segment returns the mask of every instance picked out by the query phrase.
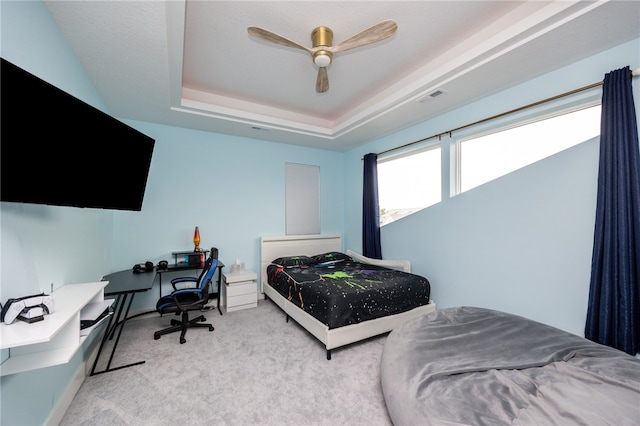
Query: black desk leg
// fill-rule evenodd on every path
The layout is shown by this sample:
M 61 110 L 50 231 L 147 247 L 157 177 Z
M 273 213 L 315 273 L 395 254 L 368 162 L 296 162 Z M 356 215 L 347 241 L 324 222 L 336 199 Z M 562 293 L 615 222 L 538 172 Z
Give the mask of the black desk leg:
M 110 329 L 113 318 L 113 316 L 111 317 L 100 346 L 95 360 L 92 369 L 90 376 L 125 368 L 136 365 L 145 364 L 145 360 L 114 368 L 110 368 L 124 325 L 128 317 L 128 315 L 135 293 L 130 293 L 130 298 L 123 320 L 119 324 L 119 320 L 123 308 L 126 303 L 129 294 L 125 293 L 123 294 L 119 294 L 116 299 L 116 305 L 119 305 L 117 318 L 115 324 L 112 329 Z M 110 357 L 107 366 L 104 371 L 94 372 L 104 345 L 110 334 L 112 338 L 118 324 L 120 325 L 120 329 L 114 343 Z
M 217 290 L 218 294 L 217 295 L 217 308 L 221 316 L 222 314 L 223 316 L 222 310 L 221 312 L 220 306 L 221 292 L 220 294 L 221 288 L 221 287 L 222 267 L 218 267 L 218 271 Z
M 107 326 L 102 339 L 95 359 L 91 371 L 90 376 L 93 376 L 103 348 L 105 343 L 109 336 L 112 332 L 112 325 L 114 319 L 114 315 L 112 314 L 109 319 Z M 116 308 L 120 303 L 121 295 L 116 296 Z M 114 325 L 113 329 L 115 329 Z M 116 323 L 117 325 L 117 320 Z
M 118 310 L 116 315 L 114 311 L 114 319 L 113 325 L 110 324 L 107 328 L 107 333 L 109 340 L 112 340 L 115 334 L 115 331 L 120 324 L 122 323 L 121 319 L 122 313 L 127 296 L 126 292 L 125 294 L 117 294 L 116 298 L 114 310 L 115 311 Z

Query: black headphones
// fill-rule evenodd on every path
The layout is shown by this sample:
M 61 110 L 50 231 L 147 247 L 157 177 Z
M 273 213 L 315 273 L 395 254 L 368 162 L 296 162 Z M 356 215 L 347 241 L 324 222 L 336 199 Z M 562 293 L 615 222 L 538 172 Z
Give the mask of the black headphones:
M 135 273 L 148 272 L 153 271 L 154 267 L 153 263 L 149 261 L 147 261 L 143 264 L 137 264 L 133 266 L 133 272 Z
M 164 260 L 162 260 L 158 263 L 157 268 L 159 270 L 164 270 L 168 269 L 168 261 Z

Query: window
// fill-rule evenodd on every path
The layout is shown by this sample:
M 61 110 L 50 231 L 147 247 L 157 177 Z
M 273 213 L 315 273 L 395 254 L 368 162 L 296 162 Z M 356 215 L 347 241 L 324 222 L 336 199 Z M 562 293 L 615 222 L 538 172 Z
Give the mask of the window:
M 600 134 L 600 105 L 593 106 L 594 99 L 580 109 L 546 116 L 535 121 L 520 122 L 515 126 L 499 130 L 489 134 L 485 130 L 483 135 L 450 140 L 449 145 L 445 145 L 447 155 L 455 147 L 455 167 L 451 172 L 451 179 L 441 174 L 450 172 L 442 169 L 443 160 L 449 162 L 449 156 L 443 159 L 443 151 L 440 143 L 409 152 L 378 158 L 378 185 L 381 226 L 385 225 L 441 201 L 443 179 L 447 178 L 448 186 L 457 193 L 461 193 L 595 137 Z
M 522 125 L 476 138 L 463 140 L 458 142 L 458 172 L 457 187 L 459 193 L 466 191 L 573 146 L 599 135 L 600 131 L 600 105 L 590 107 Z
M 380 210 L 380 226 L 384 225 L 441 201 L 441 149 L 439 144 L 422 150 L 377 160 L 379 206 Z

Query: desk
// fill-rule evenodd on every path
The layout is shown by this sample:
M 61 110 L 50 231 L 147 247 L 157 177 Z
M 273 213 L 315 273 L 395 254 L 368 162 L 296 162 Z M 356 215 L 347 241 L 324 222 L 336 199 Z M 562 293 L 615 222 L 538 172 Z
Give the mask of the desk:
M 104 290 L 104 296 L 116 296 L 114 308 L 114 315 L 111 315 L 90 374 L 91 376 L 132 366 L 143 364 L 145 360 L 125 365 L 119 367 L 111 368 L 111 364 L 125 323 L 128 318 L 128 314 L 133 300 L 136 293 L 145 292 L 152 288 L 155 278 L 155 274 L 147 273 L 133 273 L 130 269 L 110 274 L 103 277 L 103 281 L 109 281 Z M 121 326 L 113 346 L 109 360 L 105 369 L 97 372 L 95 370 L 104 346 L 108 338 L 113 338 L 117 326 Z M 123 310 L 126 304 L 127 305 L 123 317 Z
M 160 296 L 162 296 L 162 273 L 201 269 L 200 266 L 176 265 L 163 270 L 158 270 L 154 273 L 150 272 L 135 273 L 130 269 L 113 273 L 103 277 L 103 281 L 109 282 L 104 289 L 104 296 L 116 296 L 114 308 L 114 315 L 111 315 L 90 374 L 91 376 L 145 363 L 145 360 L 117 367 L 111 369 L 111 365 L 125 322 L 130 318 L 128 314 L 136 293 L 145 292 L 151 289 L 157 275 L 159 276 Z M 109 360 L 105 369 L 101 371 L 95 371 L 98 362 L 104 346 L 108 339 L 112 339 L 118 326 L 120 326 Z M 217 266 L 218 271 L 217 288 L 217 308 L 221 315 L 220 302 L 220 292 L 223 263 L 219 260 Z M 154 313 L 155 310 L 144 313 Z

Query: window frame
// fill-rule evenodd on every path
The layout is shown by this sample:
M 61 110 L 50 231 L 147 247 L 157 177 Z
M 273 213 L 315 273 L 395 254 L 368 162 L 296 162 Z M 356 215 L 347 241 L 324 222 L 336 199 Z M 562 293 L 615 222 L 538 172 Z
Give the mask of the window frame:
M 440 174 L 441 188 L 444 174 L 442 167 L 442 152 L 444 148 L 441 139 L 435 139 L 433 140 L 425 141 L 410 147 L 407 147 L 401 150 L 397 150 L 393 152 L 390 152 L 379 155 L 377 159 L 377 165 L 387 162 L 393 161 L 434 150 L 439 149 L 440 151 Z M 443 196 L 442 189 L 440 189 L 440 201 L 425 207 L 426 208 L 432 205 L 442 202 Z M 382 227 L 394 222 L 394 221 L 382 224 L 380 223 L 381 228 Z M 382 207 L 383 206 L 379 206 L 379 213 Z M 379 214 L 381 220 L 382 220 L 382 214 Z M 402 217 L 410 216 L 412 213 Z M 422 208 L 417 211 L 424 209 Z
M 560 97 L 534 104 L 499 115 L 487 118 L 459 128 L 438 134 L 411 145 L 385 152 L 378 156 L 378 164 L 418 154 L 430 150 L 439 148 L 441 157 L 440 166 L 440 201 L 420 209 L 420 210 L 436 205 L 463 193 L 461 189 L 461 154 L 460 144 L 473 139 L 542 121 L 580 110 L 601 105 L 601 91 L 593 89 L 585 92 L 575 93 L 568 97 Z M 394 221 L 379 225 L 382 227 L 394 222 Z M 414 213 L 396 219 L 399 220 Z M 500 175 L 494 179 L 504 176 Z M 535 161 L 540 161 L 547 157 Z
M 601 105 L 601 96 L 592 94 L 581 98 L 562 102 L 558 101 L 553 103 L 530 108 L 524 111 L 476 125 L 473 129 L 465 129 L 452 136 L 451 145 L 451 167 L 450 176 L 451 182 L 449 198 L 457 196 L 475 187 L 462 191 L 461 166 L 461 151 L 460 146 L 463 142 L 521 127 L 581 110 Z M 539 161 L 549 157 L 545 157 L 536 161 Z M 494 179 L 504 176 L 500 175 Z

